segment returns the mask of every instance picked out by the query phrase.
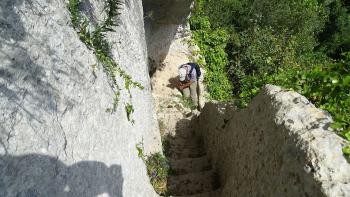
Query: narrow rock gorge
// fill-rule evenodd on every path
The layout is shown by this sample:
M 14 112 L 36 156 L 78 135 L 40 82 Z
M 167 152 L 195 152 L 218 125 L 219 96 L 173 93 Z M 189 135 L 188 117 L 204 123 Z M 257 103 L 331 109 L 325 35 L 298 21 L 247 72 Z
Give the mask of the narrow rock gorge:
M 165 151 L 169 159 L 173 171 L 167 182 L 170 194 L 176 196 L 218 196 L 348 196 L 350 192 L 349 177 L 350 167 L 340 149 L 348 143 L 335 134 L 330 127 L 332 119 L 327 112 L 317 109 L 304 97 L 294 92 L 287 91 L 275 86 L 267 86 L 253 101 L 246 110 L 239 110 L 228 103 L 206 103 L 200 115 L 187 115 L 191 112 L 183 105 L 178 97 L 181 95 L 174 85 L 177 75 L 178 66 L 195 58 L 191 52 L 199 49 L 185 41 L 191 39 L 188 21 L 189 14 L 192 4 L 188 1 L 156 1 L 144 1 L 145 19 L 149 57 L 151 62 L 153 95 L 155 99 L 157 112 L 161 127 L 161 133 L 164 143 L 168 146 Z M 201 92 L 206 92 L 202 85 Z
M 200 99 L 202 108 L 200 114 L 193 112 L 181 103 L 181 94 L 175 87 L 178 65 L 195 59 L 192 54 L 198 47 L 188 44 L 191 34 L 188 22 L 193 4 L 192 0 L 126 0 L 121 2 L 116 28 L 104 35 L 111 48 L 110 55 L 122 71 L 144 87 L 128 89 L 129 85 L 120 75 L 116 75 L 117 89 L 92 47 L 84 43 L 81 34 L 74 26 L 67 0 L 1 0 L 0 5 L 0 196 L 8 197 L 65 196 L 80 197 L 84 196 L 137 197 L 158 196 L 150 183 L 145 163 L 140 159 L 135 145 L 142 142 L 145 154 L 162 153 L 162 140 L 171 146 L 163 152 L 168 156 L 173 172 L 168 178 L 167 188 L 172 196 L 213 197 L 252 196 L 350 196 L 350 166 L 340 150 L 347 142 L 335 134 L 330 127 L 332 119 L 327 112 L 317 109 L 305 98 L 297 93 L 284 90 L 276 86 L 268 85 L 253 101 L 247 109 L 239 110 L 229 103 L 205 102 L 205 98 Z M 106 0 L 86 0 L 79 3 L 78 9 L 90 24 L 85 28 L 92 29 L 106 19 Z M 111 110 L 117 94 L 119 95 L 116 108 Z M 205 95 L 205 89 L 202 84 L 200 89 Z

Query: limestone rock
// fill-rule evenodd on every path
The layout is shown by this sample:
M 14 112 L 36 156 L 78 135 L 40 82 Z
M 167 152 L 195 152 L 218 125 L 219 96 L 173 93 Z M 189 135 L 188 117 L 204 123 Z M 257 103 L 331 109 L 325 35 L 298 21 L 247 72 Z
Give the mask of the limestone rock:
M 94 55 L 79 38 L 72 26 L 67 6 L 68 1 L 60 0 L 53 1 L 41 0 L 1 0 L 0 5 L 0 175 L 0 196 L 142 196 L 156 196 L 149 182 L 143 162 L 138 158 L 135 146 L 138 142 L 144 141 L 146 152 L 160 151 L 160 137 L 150 89 L 150 81 L 148 73 L 147 51 L 144 31 L 142 6 L 141 1 L 132 0 L 126 1 L 122 6 L 119 25 L 113 33 L 108 34 L 108 40 L 112 45 L 114 58 L 124 70 L 144 86 L 145 90 L 131 89 L 132 99 L 130 100 L 126 91 L 122 90 L 121 99 L 116 112 L 112 114 L 105 112 L 111 106 L 114 97 L 110 83 Z M 85 1 L 81 8 L 85 15 L 94 23 L 100 23 L 103 19 L 104 0 L 93 1 Z M 123 104 L 131 102 L 136 110 L 133 116 L 135 126 L 128 121 Z M 122 79 L 117 79 L 123 88 Z
M 199 117 L 196 121 L 197 126 L 196 133 L 204 139 L 204 143 L 214 165 L 220 176 L 222 188 L 222 196 L 332 196 L 337 197 L 350 195 L 350 167 L 341 151 L 343 145 L 347 142 L 335 134 L 330 127 L 332 120 L 331 116 L 326 112 L 317 108 L 304 97 L 294 92 L 284 90 L 276 86 L 267 85 L 245 110 L 237 110 L 229 104 L 217 103 L 207 103 Z

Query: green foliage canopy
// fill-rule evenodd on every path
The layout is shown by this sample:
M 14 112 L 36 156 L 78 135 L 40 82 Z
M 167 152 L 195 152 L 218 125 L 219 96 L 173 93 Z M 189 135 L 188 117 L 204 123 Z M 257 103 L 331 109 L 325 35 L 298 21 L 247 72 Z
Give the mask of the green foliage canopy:
M 334 122 L 333 127 L 337 133 L 350 141 L 350 66 L 350 23 L 349 2 L 338 0 L 239 0 L 196 0 L 196 5 L 190 21 L 194 41 L 200 48 L 207 75 L 205 81 L 212 99 L 225 101 L 232 100 L 240 107 L 245 107 L 259 91 L 263 85 L 270 83 L 292 89 L 304 95 L 319 107 L 328 111 L 334 116 Z M 349 146 L 342 149 L 349 152 Z

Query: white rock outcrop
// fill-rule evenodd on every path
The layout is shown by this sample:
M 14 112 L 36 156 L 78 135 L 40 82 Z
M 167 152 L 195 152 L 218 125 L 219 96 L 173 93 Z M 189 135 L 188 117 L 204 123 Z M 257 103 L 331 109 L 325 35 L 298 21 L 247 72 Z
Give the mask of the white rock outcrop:
M 259 95 L 255 97 L 247 109 L 237 110 L 228 104 L 212 103 L 207 103 L 199 117 L 195 121 L 197 134 L 202 137 L 206 148 L 219 175 L 222 188 L 222 196 L 314 196 L 328 196 L 337 197 L 350 195 L 350 166 L 343 155 L 341 149 L 347 142 L 335 134 L 330 127 L 332 119 L 328 113 L 317 108 L 304 97 L 294 92 L 284 90 L 275 86 L 267 85 Z
M 126 0 L 122 5 L 119 25 L 113 33 L 107 35 L 113 49 L 112 53 L 121 68 L 144 86 L 145 90 L 131 89 L 132 99 L 128 97 L 127 91 L 123 90 L 116 113 L 107 113 L 106 109 L 111 107 L 114 96 L 110 83 L 94 55 L 79 38 L 77 32 L 73 29 L 67 5 L 68 1 L 60 0 L 53 1 L 41 0 L 0 0 L 0 196 L 86 196 L 156 196 L 150 183 L 143 162 L 138 157 L 135 145 L 139 142 L 144 141 L 146 152 L 161 151 L 159 131 L 150 90 L 150 81 L 148 73 L 147 50 L 144 31 L 142 2 L 138 0 Z M 88 0 L 81 7 L 82 12 L 93 22 L 98 23 L 104 16 L 105 1 L 101 0 L 94 1 Z M 132 116 L 135 121 L 134 125 L 127 120 L 124 104 L 129 102 L 133 104 L 135 111 Z M 121 85 L 123 80 L 117 79 Z M 96 71 L 92 68 L 97 64 Z
M 143 0 L 145 20 L 145 28 L 148 53 L 150 64 L 150 71 L 152 75 L 157 69 L 160 70 L 166 67 L 168 68 L 170 64 L 176 62 L 174 66 L 177 67 L 182 64 L 187 63 L 188 58 L 191 54 L 190 47 L 186 42 L 190 37 L 190 29 L 188 21 L 192 7 L 194 2 L 191 0 Z

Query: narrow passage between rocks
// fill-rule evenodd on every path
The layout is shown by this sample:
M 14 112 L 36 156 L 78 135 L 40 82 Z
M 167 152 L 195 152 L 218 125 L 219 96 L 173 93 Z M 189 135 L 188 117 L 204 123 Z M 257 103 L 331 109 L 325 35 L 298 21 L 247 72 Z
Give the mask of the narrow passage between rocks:
M 178 72 L 178 66 L 189 61 L 189 57 L 192 49 L 185 40 L 189 38 L 185 36 L 180 36 L 172 41 L 170 45 L 169 50 L 165 58 L 161 63 L 161 68 L 158 68 L 152 77 L 152 86 L 157 112 L 162 139 L 165 148 L 164 152 L 170 162 L 171 168 L 171 172 L 168 178 L 167 185 L 168 192 L 173 196 L 204 196 L 213 197 L 217 196 L 219 185 L 217 175 L 212 169 L 210 160 L 207 156 L 200 139 L 197 138 L 191 124 L 191 111 L 182 103 L 180 91 L 176 87 L 176 83 Z M 185 28 L 179 27 L 180 31 L 184 31 Z M 187 34 L 182 32 L 176 32 L 179 34 Z
M 218 191 L 216 191 L 219 187 L 219 181 L 215 172 L 213 171 L 210 160 L 207 155 L 202 144 L 201 140 L 196 137 L 193 129 L 191 126 L 191 121 L 188 119 L 181 119 L 177 124 L 175 136 L 167 135 L 163 140 L 168 147 L 165 151 L 165 153 L 169 158 L 172 171 L 168 179 L 168 190 L 171 195 L 175 196 L 212 197 L 217 196 Z

